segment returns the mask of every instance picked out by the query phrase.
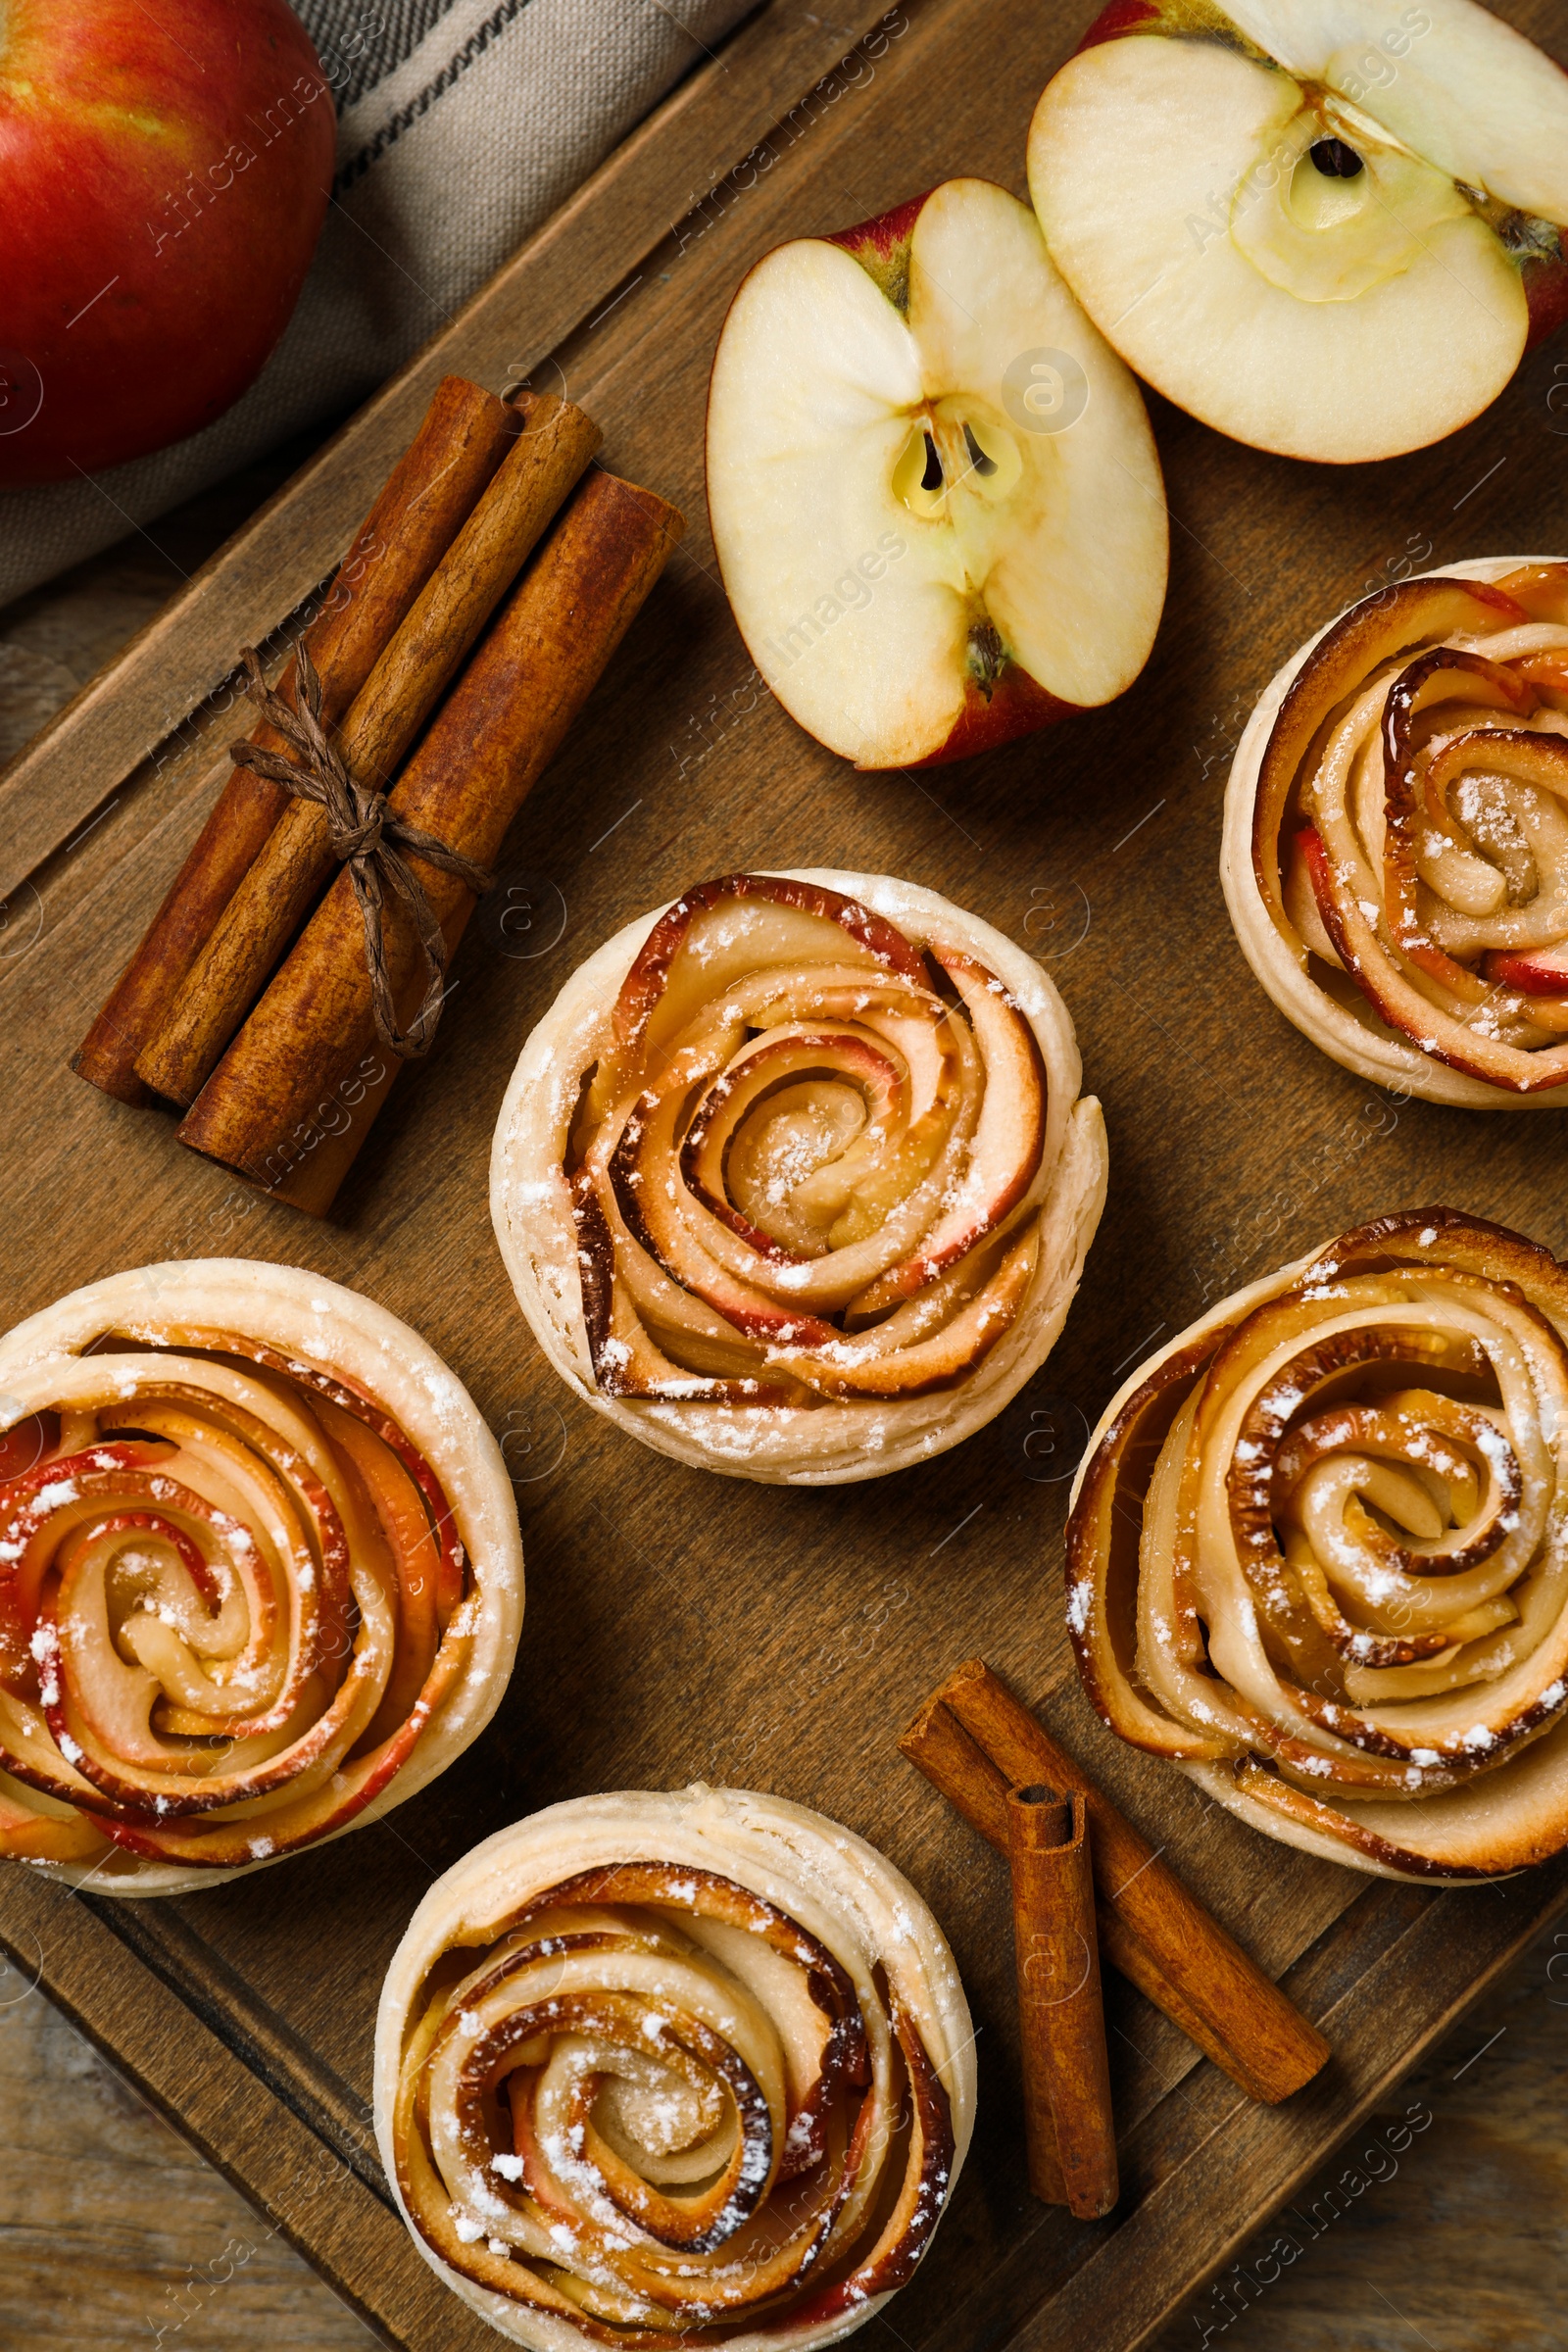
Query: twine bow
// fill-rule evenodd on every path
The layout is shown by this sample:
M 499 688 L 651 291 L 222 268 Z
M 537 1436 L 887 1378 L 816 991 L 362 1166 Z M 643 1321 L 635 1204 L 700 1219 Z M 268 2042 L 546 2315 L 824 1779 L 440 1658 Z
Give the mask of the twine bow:
M 444 1003 L 448 952 L 443 932 L 424 891 L 402 852 L 409 851 L 458 878 L 478 897 L 493 887 L 494 875 L 393 811 L 383 792 L 371 790 L 353 777 L 321 725 L 321 682 L 304 643 L 297 648 L 297 710 L 267 686 L 255 648 L 241 648 L 250 698 L 267 721 L 291 746 L 292 758 L 247 741 L 230 746 L 230 758 L 323 809 L 333 855 L 348 867 L 365 925 L 365 948 L 376 1029 L 389 1050 L 402 1058 L 417 1058 L 429 1050 Z M 428 978 L 424 997 L 408 1030 L 400 1033 L 386 956 L 384 886 L 391 886 L 412 915 Z

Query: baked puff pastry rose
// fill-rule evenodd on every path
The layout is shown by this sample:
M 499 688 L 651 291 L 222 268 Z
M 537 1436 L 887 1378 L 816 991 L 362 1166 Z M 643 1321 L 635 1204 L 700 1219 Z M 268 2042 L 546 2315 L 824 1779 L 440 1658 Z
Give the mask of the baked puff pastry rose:
M 1079 1099 L 1080 1064 L 1069 1015 L 1040 966 L 996 931 L 930 892 L 883 877 L 827 871 L 728 875 L 629 925 L 579 969 L 527 1043 L 502 1108 L 492 1161 L 492 1213 L 522 1310 L 559 1371 L 599 1409 L 646 1443 L 684 1461 L 760 1480 L 830 1484 L 891 1472 L 951 1446 L 994 1417 L 1044 1360 L 1064 1320 L 1103 1200 L 1107 1155 L 1098 1102 Z
M 1228 787 L 1222 875 L 1232 918 L 1249 962 L 1285 1015 L 1348 1069 L 1433 1101 L 1482 1108 L 1564 1107 L 1568 1083 L 1568 563 L 1494 559 L 1408 582 L 1366 598 L 1316 639 L 1273 682 L 1241 739 Z
M 1378 1219 L 1225 1301 L 1140 1368 L 1106 1410 L 1075 1488 L 1068 1537 L 1068 1617 L 1087 1692 L 1107 1723 L 1129 1742 L 1171 1759 L 1230 1810 L 1282 1840 L 1379 1875 L 1425 1879 L 1493 1876 L 1546 1858 L 1568 1844 L 1568 1269 L 1516 1233 L 1437 1207 Z
M 0 1852 L 106 1891 L 141 1895 L 192 1889 L 377 1817 L 427 1784 L 474 1739 L 494 1711 L 514 1662 L 524 1584 L 515 1506 L 499 1449 L 463 1387 L 419 1336 L 372 1301 L 311 1273 L 247 1259 L 168 1263 L 118 1275 L 72 1294 L 0 1340 Z
M 425 2260 L 496 2329 L 537 2352 L 571 2352 L 582 2345 L 723 2347 L 732 2352 L 829 2344 L 868 2320 L 914 2270 L 939 2221 L 968 2146 L 976 2092 L 972 2028 L 952 1954 L 924 1902 L 880 1854 L 832 1821 L 772 1796 L 697 1787 L 677 1794 L 627 1792 L 564 1802 L 492 1837 L 436 1882 L 415 1915 L 385 1980 L 375 2040 L 375 2123 L 383 2164 Z

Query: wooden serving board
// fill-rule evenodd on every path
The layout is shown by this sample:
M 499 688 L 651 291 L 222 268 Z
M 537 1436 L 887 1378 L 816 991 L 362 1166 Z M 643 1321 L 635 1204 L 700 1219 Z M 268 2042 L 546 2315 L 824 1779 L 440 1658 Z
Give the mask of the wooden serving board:
M 834 22 L 775 0 L 693 77 L 457 320 L 256 518 L 0 780 L 0 1013 L 9 1113 L 0 1162 L 5 1321 L 116 1267 L 215 1251 L 293 1260 L 363 1288 L 421 1329 L 474 1393 L 514 1467 L 530 1595 L 516 1674 L 492 1729 L 437 1785 L 383 1823 L 279 1868 L 172 1903 L 72 1898 L 20 1867 L 0 1872 L 0 1942 L 395 2346 L 472 2352 L 495 2340 L 423 2268 L 392 2208 L 368 2130 L 372 2020 L 385 1963 L 429 1880 L 498 1825 L 585 1790 L 712 1781 L 768 1787 L 845 1820 L 885 1849 L 926 1893 L 956 1946 L 979 2031 L 980 2129 L 931 2259 L 862 2341 L 944 2352 L 1054 2346 L 1130 2352 L 1331 2149 L 1542 1922 L 1568 1901 L 1568 1862 L 1464 1892 L 1376 1883 L 1263 1841 L 1100 1730 L 1071 1677 L 1061 1614 L 1061 1530 L 1068 1474 L 1105 1398 L 1141 1353 L 1239 1284 L 1366 1215 L 1438 1198 L 1568 1246 L 1557 1124 L 1396 1102 L 1342 1073 L 1272 1011 L 1234 946 L 1216 875 L 1228 754 L 1257 693 L 1299 640 L 1369 585 L 1461 557 L 1563 546 L 1564 362 L 1544 348 L 1491 413 L 1431 453 L 1345 471 L 1259 457 L 1152 402 L 1173 518 L 1171 594 L 1154 659 L 1125 702 L 978 761 L 919 774 L 858 776 L 801 735 L 760 687 L 724 605 L 704 517 L 702 436 L 707 370 L 725 305 L 750 262 L 785 236 L 838 229 L 956 172 L 987 173 L 1021 194 L 1028 114 L 1088 14 L 1048 0 L 907 0 L 888 18 Z M 783 1492 L 681 1469 L 610 1430 L 557 1383 L 517 1315 L 488 1225 L 490 1129 L 519 1045 L 575 963 L 628 917 L 723 869 L 806 864 L 885 870 L 936 887 L 1040 955 L 1065 993 L 1111 1137 L 1111 1195 L 1078 1303 L 1047 1370 L 989 1431 L 924 1469 L 847 1490 Z M 504 889 L 468 930 L 437 1053 L 401 1082 L 327 1226 L 267 1201 L 179 1149 L 165 1118 L 116 1105 L 73 1078 L 67 1061 L 207 810 L 214 752 L 235 732 L 227 674 L 238 644 L 276 629 L 328 572 L 443 370 L 561 383 L 604 424 L 607 462 L 680 503 L 690 535 L 512 839 Z M 1004 1672 L 1334 2041 L 1331 2068 L 1283 2111 L 1254 2107 L 1124 1986 L 1112 1997 L 1124 2198 L 1105 2224 L 1078 2226 L 1026 2193 L 1003 1866 L 895 1752 L 895 1737 L 932 1685 L 975 1651 Z M 1562 53 L 1550 0 L 1503 0 L 1500 13 Z

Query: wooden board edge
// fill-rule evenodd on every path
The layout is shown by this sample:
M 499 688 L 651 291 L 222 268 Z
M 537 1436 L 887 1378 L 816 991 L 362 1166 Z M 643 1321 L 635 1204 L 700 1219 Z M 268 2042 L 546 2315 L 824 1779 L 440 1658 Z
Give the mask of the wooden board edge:
M 85 1895 L 77 1898 L 149 1973 L 284 2105 L 339 2157 L 383 2203 L 388 2191 L 374 2148 L 369 2111 L 314 2051 L 310 2050 L 200 1936 L 173 1905 Z
M 0 770 L 0 907 L 232 670 L 239 643 L 266 638 L 324 581 L 442 372 L 457 370 L 495 316 L 528 317 L 527 347 L 514 356 L 523 372 L 559 345 L 727 173 L 880 23 L 903 12 L 881 0 L 856 0 L 848 24 L 826 23 L 799 0 L 768 0 L 683 80 L 522 246 L 192 577 L 189 583 Z M 220 637 L 211 616 L 220 596 L 226 605 Z
M 1100 2352 L 1143 2352 L 1165 2325 L 1357 2130 L 1362 2122 L 1550 1920 L 1568 1910 L 1568 1881 L 1559 1869 L 1549 1887 L 1495 1943 L 1477 1971 L 1441 1990 L 1442 1967 L 1428 1949 L 1448 1933 L 1443 1903 L 1428 1906 L 1317 2021 L 1332 2039 L 1353 2010 L 1379 2003 L 1382 1980 L 1402 1971 L 1413 1979 L 1390 2013 L 1414 2022 L 1414 2030 L 1393 2046 L 1388 2058 L 1357 2076 L 1332 2066 L 1321 2089 L 1315 2084 L 1283 2109 L 1263 2109 L 1243 2101 L 1167 2180 L 1159 2183 L 1099 2252 L 1006 2339 L 1006 2352 L 1039 2352 L 1078 2339 L 1087 2308 L 1102 2311 L 1115 2289 L 1107 2273 L 1124 2266 L 1134 2273 L 1147 2305 L 1129 2332 L 1104 2338 Z M 1169 2221 L 1163 2209 L 1179 2199 L 1183 2176 L 1200 2156 L 1207 2172 L 1221 2180 L 1246 2180 L 1252 2201 L 1220 2225 L 1221 2232 L 1178 2278 L 1167 2263 L 1164 2283 L 1157 2285 L 1162 2248 L 1150 2242 Z
M 325 2130 L 269 2081 L 241 2032 L 234 2045 L 164 1971 L 140 1958 L 134 1923 L 70 1896 L 17 1869 L 0 1881 L 0 1947 L 107 2059 L 227 2180 L 382 2340 L 404 2352 L 480 2352 L 489 2338 L 422 2264 L 377 2177 L 373 2148 L 345 2151 L 339 2128 Z M 1036 2352 L 1078 2337 L 1087 2309 L 1128 2308 L 1131 2329 L 1101 2340 L 1104 2352 L 1140 2352 L 1169 2320 L 1298 2188 L 1547 1923 L 1568 1908 L 1568 1877 L 1560 1870 L 1521 1916 L 1504 1921 L 1478 1970 L 1456 1984 L 1441 1963 L 1453 1927 L 1442 1902 L 1428 1903 L 1325 2010 L 1320 2021 L 1333 2038 L 1356 2009 L 1377 2009 L 1393 1975 L 1406 1980 L 1390 2011 L 1415 2027 L 1379 2060 L 1304 2095 L 1316 2111 L 1264 2109 L 1239 2100 L 1063 2284 L 1004 2339 L 1010 2352 Z M 1170 2261 L 1169 2238 L 1191 2245 L 1176 2208 L 1193 2189 L 1200 2161 L 1207 2175 L 1248 2184 L 1194 2267 Z M 1290 1974 L 1309 1977 L 1317 1946 Z M 1202 2090 L 1189 2076 L 1170 2094 Z M 1259 2204 L 1255 2184 L 1267 2171 L 1267 2197 Z M 1114 2276 L 1132 2271 L 1135 2294 Z
M 86 1907 L 17 1870 L 0 1888 L 0 1947 L 149 2105 L 194 2146 L 393 2352 L 485 2352 L 494 2336 L 440 2281 L 421 2259 L 393 2204 L 301 2119 Z

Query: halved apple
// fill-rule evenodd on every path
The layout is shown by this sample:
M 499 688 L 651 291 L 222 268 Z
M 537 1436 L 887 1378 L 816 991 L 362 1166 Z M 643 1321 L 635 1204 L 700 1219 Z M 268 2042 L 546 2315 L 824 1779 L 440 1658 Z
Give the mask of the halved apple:
M 1041 96 L 1029 136 L 1029 187 L 1054 260 L 1091 317 L 1135 369 L 1180 406 L 1236 439 L 1279 453 L 1331 462 L 1372 461 L 1422 447 L 1459 428 L 1502 391 L 1528 346 L 1568 317 L 1568 74 L 1472 0 L 1230 0 L 1224 14 L 1206 0 L 1116 0 Z
M 1061 282 L 1029 210 L 990 181 L 960 178 L 851 231 L 777 247 L 751 270 L 730 308 L 714 358 L 708 421 L 708 494 L 715 548 L 736 618 L 757 666 L 794 718 L 832 750 L 871 769 L 956 759 L 1044 726 L 1072 709 L 1105 704 L 1132 683 L 1150 654 L 1164 598 L 1169 535 L 1157 457 L 1138 388 Z

